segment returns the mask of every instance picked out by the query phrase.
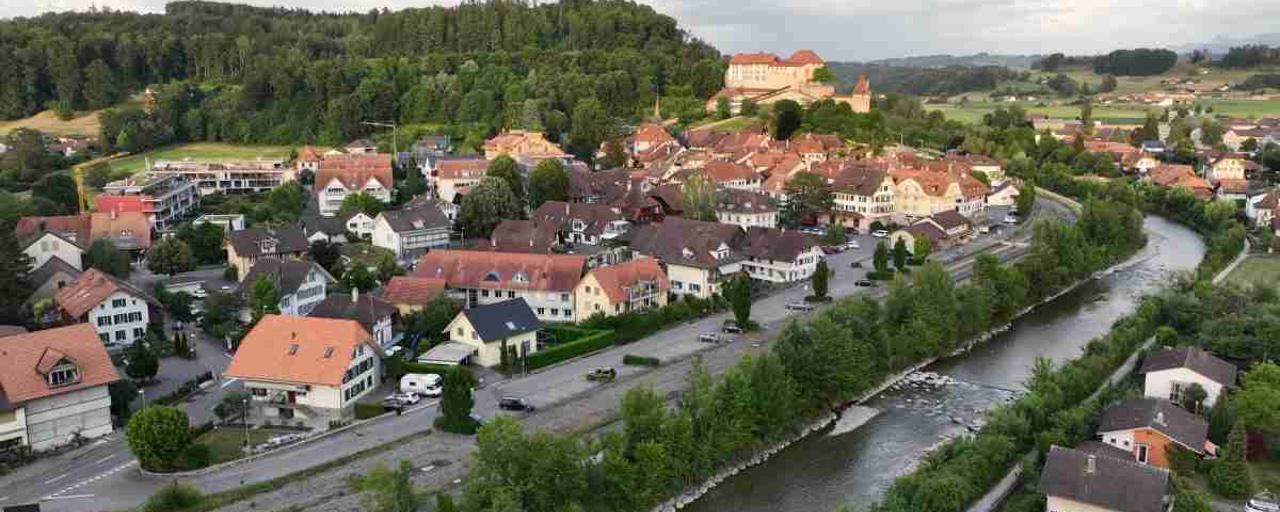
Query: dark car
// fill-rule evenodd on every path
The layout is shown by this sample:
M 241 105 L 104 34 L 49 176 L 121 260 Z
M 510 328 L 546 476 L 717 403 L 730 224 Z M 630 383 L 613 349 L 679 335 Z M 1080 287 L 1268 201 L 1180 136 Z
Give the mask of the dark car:
M 721 332 L 731 334 L 738 334 L 742 333 L 742 329 L 737 324 L 734 320 L 730 320 L 726 319 L 722 325 Z
M 862 280 L 855 281 L 855 285 L 859 287 L 871 287 L 875 285 L 873 281 L 864 279 Z
M 534 406 L 521 398 L 506 396 L 500 399 L 499 404 L 500 409 L 514 411 L 520 411 L 531 412 L 535 410 Z

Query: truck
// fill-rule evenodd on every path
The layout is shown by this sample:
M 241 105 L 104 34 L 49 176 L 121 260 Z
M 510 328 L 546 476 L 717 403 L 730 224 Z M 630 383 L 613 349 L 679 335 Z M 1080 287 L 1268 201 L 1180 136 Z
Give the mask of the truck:
M 442 380 L 441 376 L 436 374 L 407 374 L 401 377 L 400 384 L 400 391 L 403 393 L 411 393 L 423 396 L 440 396 L 442 392 L 441 384 Z

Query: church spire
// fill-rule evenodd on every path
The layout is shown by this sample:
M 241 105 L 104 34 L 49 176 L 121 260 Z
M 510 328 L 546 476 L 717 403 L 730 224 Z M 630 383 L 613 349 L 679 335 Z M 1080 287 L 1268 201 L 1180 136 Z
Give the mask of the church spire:
M 654 121 L 659 122 L 663 120 L 661 116 L 660 105 L 660 96 L 656 96 L 655 99 L 654 109 L 652 117 Z

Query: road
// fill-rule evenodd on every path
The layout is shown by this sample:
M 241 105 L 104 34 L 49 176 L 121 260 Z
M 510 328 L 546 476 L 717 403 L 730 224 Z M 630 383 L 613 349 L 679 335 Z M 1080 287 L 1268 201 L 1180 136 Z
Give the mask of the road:
M 556 413 L 555 409 L 572 410 L 574 402 L 588 400 L 602 385 L 588 382 L 583 376 L 594 368 L 612 367 L 618 370 L 618 383 L 629 382 L 654 370 L 621 364 L 624 354 L 656 357 L 664 361 L 684 361 L 693 355 L 720 352 L 725 366 L 753 344 L 759 349 L 794 313 L 784 307 L 788 303 L 801 301 L 807 293 L 804 286 L 794 286 L 760 299 L 753 306 L 753 318 L 764 330 L 750 335 L 742 341 L 718 346 L 696 341 L 700 332 L 715 331 L 730 314 L 726 312 L 665 329 L 645 339 L 557 365 L 534 374 L 493 383 L 477 391 L 475 411 L 484 416 L 498 415 L 497 400 L 504 395 L 522 396 L 541 409 L 534 424 L 558 430 L 578 430 L 611 419 L 616 400 L 610 400 L 606 410 L 590 414 Z M 76 511 L 130 509 L 138 504 L 169 480 L 144 476 L 137 471 L 119 432 L 108 440 L 56 458 L 40 461 L 0 479 L 0 505 L 44 501 L 43 510 Z M 429 428 L 437 412 L 430 402 L 398 417 L 387 417 L 271 454 L 264 459 L 183 479 L 210 494 L 283 476 L 357 453 Z M 1024 249 L 1029 230 L 1006 230 L 999 235 L 984 235 L 966 246 L 942 250 L 930 258 L 943 263 L 961 279 L 967 276 L 975 252 L 993 252 L 1004 260 L 1018 256 Z M 875 240 L 863 235 L 860 249 L 828 256 L 829 265 L 838 272 L 829 287 L 831 296 L 842 297 L 869 291 L 882 295 L 884 287 L 869 288 L 857 287 L 855 281 L 865 278 L 865 269 L 853 269 L 850 264 L 869 260 Z M 1072 218 L 1068 209 L 1050 201 L 1039 201 L 1036 214 Z M 191 411 L 211 408 L 216 402 L 216 392 L 185 406 Z

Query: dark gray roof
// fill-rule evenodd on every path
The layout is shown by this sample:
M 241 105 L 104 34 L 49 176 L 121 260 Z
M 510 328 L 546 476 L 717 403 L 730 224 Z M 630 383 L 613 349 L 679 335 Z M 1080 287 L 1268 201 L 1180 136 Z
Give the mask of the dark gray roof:
M 1168 481 L 1168 473 L 1160 468 L 1106 456 L 1099 456 L 1068 448 L 1052 446 L 1041 474 L 1039 489 L 1045 495 L 1062 498 L 1120 512 L 1161 512 Z
M 451 224 L 447 217 L 437 208 L 432 205 L 425 205 L 409 209 L 385 211 L 381 213 L 393 231 L 400 233 L 422 230 L 439 229 L 449 229 Z
M 750 214 L 757 214 L 779 211 L 767 195 L 746 190 L 725 188 L 717 191 L 716 196 L 716 210 L 722 212 Z
M 715 268 L 741 260 L 743 256 L 733 248 L 738 245 L 745 234 L 737 225 L 691 220 L 675 217 L 668 217 L 660 224 L 652 224 L 633 229 L 628 232 L 631 250 L 660 259 L 663 263 L 705 268 Z M 722 243 L 731 248 L 728 258 L 717 260 L 711 255 Z M 686 257 L 683 249 L 690 249 L 693 257 Z
M 282 295 L 296 293 L 298 289 L 305 281 L 308 274 L 314 269 L 319 273 L 329 282 L 334 282 L 334 278 L 316 263 L 309 261 L 286 259 L 282 260 L 272 257 L 259 258 L 246 275 L 240 287 L 242 293 L 250 293 L 260 276 L 264 276 L 275 285 L 277 292 Z
M 305 236 L 309 236 L 317 232 L 321 232 L 329 236 L 343 235 L 347 231 L 345 219 L 338 217 L 330 217 L 315 215 L 308 215 L 300 218 L 296 225 L 303 230 Z
M 246 257 L 255 257 L 267 255 L 297 253 L 304 252 L 309 249 L 309 244 L 301 227 L 288 227 L 286 228 L 249 228 L 229 233 L 228 237 L 238 256 Z M 275 250 L 263 252 L 263 245 L 259 242 L 273 238 L 276 242 Z
M 1181 408 L 1169 401 L 1152 398 L 1126 400 L 1110 407 L 1104 413 L 1098 431 L 1100 433 L 1141 428 L 1150 428 L 1163 434 L 1196 453 L 1203 453 L 1208 429 L 1207 423 L 1198 416 Z
M 367 293 L 358 295 L 354 300 L 352 294 L 335 294 L 329 295 L 312 310 L 307 316 L 314 317 L 355 320 L 368 330 L 372 331 L 378 321 L 395 313 L 397 309 L 380 298 Z
M 44 285 L 49 279 L 59 272 L 64 272 L 73 279 L 83 273 L 60 258 L 54 256 L 49 258 L 43 265 L 36 269 L 28 275 L 28 281 L 37 287 Z
M 584 234 L 598 236 L 602 234 L 611 222 L 624 220 L 623 216 L 608 205 L 588 203 L 573 203 L 558 201 L 547 201 L 536 210 L 531 216 L 531 220 L 535 222 L 548 222 L 554 224 L 559 231 L 568 232 L 574 231 L 572 225 L 574 220 L 581 221 L 584 225 Z
M 971 224 L 971 221 L 953 209 L 935 213 L 929 217 L 945 230 L 949 230 Z
M 1144 374 L 1149 372 L 1180 368 L 1186 368 L 1209 379 L 1226 386 L 1234 386 L 1237 369 L 1233 364 L 1218 358 L 1207 352 L 1197 347 L 1179 347 L 1175 348 L 1166 348 L 1151 354 L 1146 357 L 1139 372 Z
M 747 229 L 746 235 L 738 249 L 744 255 L 757 259 L 784 262 L 792 262 L 803 252 L 821 246 L 818 237 L 799 232 L 752 226 Z
M 516 298 L 497 303 L 470 308 L 462 311 L 482 341 L 488 342 L 500 340 L 541 329 L 541 324 L 530 307 L 523 298 Z
M 1110 444 L 1095 440 L 1091 440 L 1082 442 L 1076 445 L 1074 449 L 1085 453 L 1109 457 L 1127 461 L 1135 461 L 1135 454 Z

